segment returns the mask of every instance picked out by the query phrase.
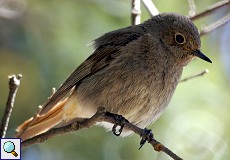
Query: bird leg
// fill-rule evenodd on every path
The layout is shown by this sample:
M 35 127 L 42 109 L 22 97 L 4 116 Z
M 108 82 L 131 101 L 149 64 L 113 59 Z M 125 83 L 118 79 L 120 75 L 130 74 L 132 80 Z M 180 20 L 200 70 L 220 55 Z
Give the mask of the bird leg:
M 112 130 L 113 134 L 117 136 L 120 136 L 121 132 L 122 133 L 125 123 L 129 123 L 130 122 L 121 115 L 115 114 L 108 112 L 106 112 L 107 115 L 114 118 L 116 122 L 113 127 Z M 117 128 L 119 127 L 120 127 L 118 131 Z
M 146 142 L 146 141 L 150 142 L 154 137 L 154 136 L 151 129 L 149 129 L 145 128 L 141 135 L 142 138 L 140 142 L 140 146 L 139 149 L 141 149 Z

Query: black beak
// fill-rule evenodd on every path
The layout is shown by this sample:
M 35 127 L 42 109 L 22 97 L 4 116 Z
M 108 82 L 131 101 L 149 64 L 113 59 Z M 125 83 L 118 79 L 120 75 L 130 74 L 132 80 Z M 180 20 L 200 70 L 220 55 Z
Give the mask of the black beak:
M 194 55 L 210 63 L 212 63 L 212 61 L 199 50 L 195 50 L 193 53 Z

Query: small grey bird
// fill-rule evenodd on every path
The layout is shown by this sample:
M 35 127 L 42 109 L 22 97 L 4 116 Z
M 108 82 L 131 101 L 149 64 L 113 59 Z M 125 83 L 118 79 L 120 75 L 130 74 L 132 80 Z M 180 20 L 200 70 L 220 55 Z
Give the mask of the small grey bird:
M 184 16 L 174 13 L 162 13 L 146 21 L 139 25 L 124 28 L 109 32 L 98 38 L 92 43 L 95 49 L 92 55 L 88 58 L 79 66 L 75 70 L 52 96 L 50 97 L 34 120 L 30 119 L 25 122 L 18 127 L 18 136 L 24 140 L 35 136 L 45 132 L 52 128 L 64 126 L 74 121 L 80 121 L 85 118 L 89 118 L 96 113 L 98 107 L 103 107 L 109 112 L 121 115 L 134 125 L 143 128 L 149 125 L 157 119 L 162 113 L 170 101 L 181 76 L 183 68 L 196 56 L 206 61 L 211 63 L 211 60 L 200 51 L 201 44 L 198 30 L 191 20 Z M 111 130 L 113 125 L 108 123 L 103 122 L 102 125 Z M 123 131 L 122 136 L 129 135 L 131 131 Z

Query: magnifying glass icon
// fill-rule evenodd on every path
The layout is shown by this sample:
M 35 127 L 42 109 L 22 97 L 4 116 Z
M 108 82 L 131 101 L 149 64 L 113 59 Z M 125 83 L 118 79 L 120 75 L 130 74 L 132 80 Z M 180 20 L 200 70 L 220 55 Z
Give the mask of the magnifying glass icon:
M 13 142 L 9 141 L 8 141 L 3 144 L 3 148 L 5 152 L 13 154 L 16 158 L 18 155 L 15 150 L 15 146 Z

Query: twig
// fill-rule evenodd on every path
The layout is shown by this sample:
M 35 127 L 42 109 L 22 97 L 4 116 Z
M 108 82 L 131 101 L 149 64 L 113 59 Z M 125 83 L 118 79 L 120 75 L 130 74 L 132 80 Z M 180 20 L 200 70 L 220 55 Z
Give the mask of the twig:
M 195 0 L 188 0 L 189 8 L 190 8 L 189 12 L 189 16 L 191 16 L 191 17 L 195 15 L 196 13 L 196 7 L 194 1 Z
M 132 25 L 136 25 L 140 24 L 140 20 L 141 18 L 140 17 L 141 13 L 140 4 L 140 0 L 132 0 L 132 4 L 131 15 L 131 21 Z
M 9 92 L 8 99 L 6 105 L 4 114 L 2 118 L 0 130 L 0 136 L 1 138 L 5 138 L 6 133 L 8 126 L 9 121 L 12 111 L 14 104 L 17 91 L 20 84 L 20 80 L 22 76 L 20 73 L 17 77 L 14 75 L 12 75 L 8 77 L 9 79 Z
M 209 72 L 208 69 L 206 69 L 200 73 L 197 74 L 183 79 L 179 82 L 185 82 L 191 79 L 202 76 L 208 73 Z
M 113 124 L 117 124 L 117 120 L 113 117 L 108 114 L 104 114 L 106 113 L 104 109 L 105 108 L 99 108 L 97 112 L 92 117 L 81 122 L 74 122 L 71 124 L 70 125 L 59 128 L 56 128 L 48 131 L 44 133 L 22 142 L 22 148 L 27 147 L 33 144 L 40 143 L 41 143 L 55 136 L 63 134 L 68 133 L 79 130 L 85 128 L 89 128 L 96 124 L 98 122 L 103 122 L 101 121 L 108 122 Z M 155 151 L 162 151 L 164 152 L 172 158 L 176 160 L 181 160 L 183 159 L 179 157 L 169 149 L 155 139 L 151 139 L 149 142 L 153 147 Z M 141 137 L 144 138 L 141 134 L 145 131 L 144 130 L 128 122 L 125 122 L 124 124 L 124 128 L 125 128 L 132 131 L 137 134 Z
M 214 23 L 208 26 L 202 27 L 202 30 L 200 32 L 200 36 L 202 36 L 215 30 L 218 28 L 222 27 L 224 25 L 230 21 L 230 14 L 228 14 L 222 18 Z
M 206 16 L 221 8 L 230 4 L 230 0 L 222 0 L 224 1 L 220 1 L 216 3 L 209 7 L 208 8 L 208 9 L 202 12 L 190 17 L 189 18 L 193 21 Z
M 152 1 L 153 0 L 142 0 L 143 3 L 146 8 L 152 17 L 153 16 L 160 14 L 159 13 L 158 9 L 156 7 Z

